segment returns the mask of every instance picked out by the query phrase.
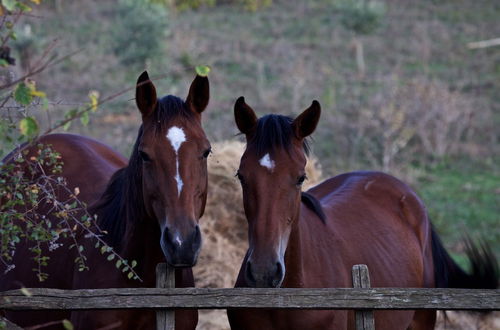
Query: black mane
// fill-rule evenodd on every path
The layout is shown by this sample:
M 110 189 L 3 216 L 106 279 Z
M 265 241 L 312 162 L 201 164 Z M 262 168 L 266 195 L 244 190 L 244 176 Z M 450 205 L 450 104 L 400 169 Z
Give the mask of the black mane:
M 100 229 L 106 233 L 103 238 L 105 241 L 113 247 L 118 248 L 123 240 L 128 226 L 132 226 L 146 216 L 145 207 L 143 203 L 142 178 L 142 160 L 139 155 L 138 148 L 140 142 L 143 134 L 143 126 L 141 125 L 128 165 L 114 173 L 101 197 L 90 209 L 91 214 L 98 214 L 97 223 Z M 172 119 L 180 116 L 189 119 L 194 115 L 187 107 L 186 103 L 176 96 L 168 95 L 158 100 L 157 107 L 153 115 L 156 123 L 155 128 L 156 132 L 164 132 Z
M 311 194 L 306 192 L 302 192 L 301 195 L 301 200 L 304 205 L 316 214 L 325 225 L 326 222 L 326 216 L 319 201 Z
M 143 133 L 143 129 L 141 125 L 129 162 L 127 166 L 115 172 L 109 181 L 107 186 L 97 203 L 90 208 L 90 213 L 98 215 L 97 222 L 100 229 L 105 232 L 103 239 L 111 246 L 115 248 L 120 248 L 120 244 L 126 232 L 127 226 L 131 226 L 145 214 L 142 191 L 142 161 L 138 152 L 138 146 Z
M 186 119 L 191 119 L 193 116 L 193 112 L 187 108 L 187 104 L 183 100 L 176 96 L 168 95 L 158 100 L 157 107 L 154 114 L 156 123 L 158 123 L 157 128 L 164 132 L 172 118 L 182 117 Z
M 278 149 L 284 149 L 288 152 L 290 150 L 292 139 L 294 136 L 292 125 L 293 119 L 287 116 L 273 114 L 269 114 L 260 118 L 257 123 L 256 130 L 249 142 L 257 149 L 258 156 L 262 156 L 266 153 L 270 152 L 271 154 Z M 304 139 L 303 146 L 305 154 L 309 156 L 309 147 L 306 139 Z

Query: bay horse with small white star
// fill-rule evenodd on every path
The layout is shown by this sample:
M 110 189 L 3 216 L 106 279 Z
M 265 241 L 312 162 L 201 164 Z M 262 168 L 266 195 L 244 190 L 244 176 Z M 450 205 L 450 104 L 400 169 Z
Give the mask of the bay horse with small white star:
M 28 241 L 19 242 L 13 262 L 17 267 L 6 274 L 0 268 L 0 291 L 26 287 L 44 287 L 66 289 L 87 289 L 131 287 L 155 287 L 155 268 L 158 263 L 166 261 L 175 268 L 176 287 L 194 287 L 192 268 L 195 264 L 201 247 L 201 233 L 198 222 L 204 211 L 207 195 L 207 158 L 211 150 L 209 142 L 202 128 L 201 115 L 209 102 L 209 83 L 206 77 L 197 76 L 192 83 L 186 101 L 171 95 L 158 99 L 155 86 L 145 71 L 138 79 L 136 90 L 136 104 L 142 116 L 142 123 L 129 161 L 104 144 L 82 136 L 66 134 L 55 134 L 40 137 L 39 142 L 50 146 L 59 153 L 64 164 L 62 174 L 72 192 L 77 186 L 81 193 L 78 197 L 88 205 L 91 214 L 96 214 L 98 227 L 105 233 L 104 240 L 124 259 L 137 261 L 136 272 L 143 281 L 131 280 L 94 247 L 95 240 L 83 238 L 83 232 L 78 238 L 78 243 L 83 246 L 90 271 L 79 272 L 74 262 L 77 255 L 66 247 L 51 251 L 47 248 L 43 253 L 51 258 L 44 272 L 49 274 L 48 279 L 40 284 L 32 270 L 36 265 L 30 258 Z M 24 327 L 66 319 L 70 319 L 76 329 L 84 330 L 101 328 L 126 329 L 155 329 L 155 311 L 135 310 L 111 310 L 80 312 L 8 312 L 5 316 Z M 197 310 L 177 310 L 175 314 L 176 329 L 195 329 L 198 318 Z M 31 148 L 27 156 L 38 151 Z M 45 214 L 42 205 L 37 212 Z M 63 328 L 58 322 L 53 328 Z
M 236 102 L 234 110 L 237 127 L 246 137 L 247 144 L 237 174 L 242 186 L 245 213 L 248 223 L 249 246 L 238 276 L 236 287 L 339 288 L 352 288 L 351 269 L 354 264 L 366 264 L 369 269 L 372 287 L 426 288 L 441 287 L 468 288 L 497 288 L 498 266 L 495 257 L 486 244 L 478 248 L 469 242 L 467 252 L 472 265 L 473 274 L 468 274 L 455 264 L 443 247 L 428 218 L 424 205 L 412 189 L 394 177 L 380 172 L 355 172 L 342 174 L 326 180 L 306 192 L 300 190 L 306 177 L 305 168 L 308 147 L 306 138 L 313 133 L 319 121 L 321 110 L 317 100 L 295 119 L 273 114 L 258 119 L 253 110 L 241 96 Z M 355 329 L 354 312 L 339 310 L 315 310 L 229 309 L 228 316 L 232 329 L 258 330 L 267 329 L 291 330 L 314 329 Z M 436 311 L 375 311 L 375 329 L 432 329 L 435 323 Z

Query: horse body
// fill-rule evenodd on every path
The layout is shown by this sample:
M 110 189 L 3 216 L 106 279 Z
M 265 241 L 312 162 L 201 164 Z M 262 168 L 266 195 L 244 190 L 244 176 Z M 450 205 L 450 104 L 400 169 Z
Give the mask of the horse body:
M 81 289 L 155 287 L 155 269 L 157 264 L 166 261 L 175 267 L 176 287 L 193 287 L 194 283 L 191 267 L 195 264 L 201 242 L 200 232 L 197 223 L 204 211 L 207 185 L 206 161 L 209 151 L 209 144 L 201 127 L 201 114 L 208 102 L 208 79 L 198 76 L 193 82 L 186 102 L 170 95 L 157 101 L 155 87 L 145 72 L 139 77 L 136 94 L 136 101 L 144 119 L 129 161 L 105 145 L 89 138 L 67 134 L 54 134 L 41 137 L 38 142 L 49 145 L 59 153 L 64 164 L 60 176 L 65 178 L 70 192 L 77 188 L 80 192 L 78 198 L 89 206 L 89 213 L 97 215 L 97 224 L 104 233 L 103 239 L 122 257 L 129 261 L 136 260 L 138 265 L 134 269 L 142 281 L 131 279 L 115 267 L 115 261 L 108 261 L 95 246 L 95 240 L 85 238 L 86 232 L 81 229 L 77 231 L 76 240 L 83 247 L 90 271 L 80 271 L 74 261 L 78 255 L 74 248 L 67 250 L 73 242 L 70 237 L 64 238 L 63 246 L 52 251 L 46 246 L 42 247 L 45 255 L 50 257 L 49 265 L 43 270 L 50 275 L 45 281 L 39 282 L 32 270 L 37 265 L 30 259 L 28 242 L 22 240 L 17 247 L 14 261 L 15 269 L 0 275 L 0 291 L 28 287 L 40 287 L 66 289 Z M 54 321 L 53 329 L 62 329 L 61 323 L 54 322 L 69 318 L 77 330 L 97 329 L 107 327 L 115 329 L 154 329 L 156 320 L 154 311 L 142 310 L 110 310 L 106 311 L 45 312 L 11 312 L 5 313 L 10 320 L 22 326 L 31 326 Z M 198 318 L 197 310 L 177 310 L 176 315 L 176 329 L 195 329 Z M 169 140 L 168 131 L 173 128 L 182 134 L 183 140 Z M 45 214 L 54 222 L 59 221 L 43 206 L 37 210 L 37 214 Z M 69 195 L 66 191 L 57 190 L 58 199 L 63 200 Z M 27 157 L 38 149 L 31 147 Z
M 475 266 L 472 276 L 464 273 L 451 259 L 442 246 L 430 223 L 423 203 L 408 186 L 392 176 L 378 172 L 355 172 L 338 175 L 302 193 L 300 187 L 306 178 L 304 169 L 308 147 L 305 138 L 314 131 L 320 116 L 319 103 L 315 102 L 295 119 L 277 115 L 268 115 L 259 119 L 241 97 L 235 104 L 235 119 L 240 131 L 246 135 L 247 146 L 241 160 L 237 175 L 242 185 L 245 212 L 248 222 L 249 249 L 243 261 L 236 283 L 236 287 L 347 288 L 352 288 L 351 268 L 356 264 L 367 264 L 372 287 L 405 287 L 420 288 L 445 287 L 496 288 L 499 269 L 491 251 L 484 247 L 481 252 L 473 246 L 469 246 L 469 257 Z M 232 329 L 277 329 L 281 330 L 308 329 L 355 329 L 354 311 L 273 310 L 240 309 L 227 311 Z M 375 311 L 375 325 L 377 329 L 431 329 L 435 325 L 436 311 Z
M 308 192 L 319 200 L 327 217 L 324 223 L 311 209 L 302 203 L 300 210 L 300 216 L 291 232 L 285 257 L 285 265 L 286 273 L 281 287 L 300 288 L 322 288 L 326 287 L 341 288 L 352 288 L 351 268 L 356 264 L 368 264 L 372 287 L 433 287 L 434 282 L 432 263 L 430 269 L 424 269 L 425 254 L 431 249 L 430 240 L 430 225 L 425 215 L 425 209 L 412 191 L 397 179 L 382 173 L 372 172 L 345 173 L 330 179 L 312 188 Z M 245 311 L 230 311 L 233 329 L 257 329 L 261 324 L 252 319 L 259 318 L 269 322 L 269 329 L 354 329 L 354 313 L 346 311 L 280 311 L 276 310 L 260 311 L 254 310 L 251 315 Z M 407 328 L 414 316 L 414 311 L 390 312 L 390 317 L 386 317 L 384 311 L 376 311 L 375 316 L 377 329 L 388 329 Z M 416 224 L 409 222 L 417 219 L 405 219 L 407 213 L 425 216 Z M 242 268 L 235 286 L 247 286 Z M 399 231 L 404 235 L 393 235 Z M 383 199 L 373 199 L 380 195 Z

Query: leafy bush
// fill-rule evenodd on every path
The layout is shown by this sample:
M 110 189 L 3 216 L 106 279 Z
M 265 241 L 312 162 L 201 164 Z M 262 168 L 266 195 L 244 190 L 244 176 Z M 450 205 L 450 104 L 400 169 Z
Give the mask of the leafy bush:
M 337 8 L 342 15 L 341 18 L 341 22 L 344 26 L 346 28 L 358 34 L 369 34 L 375 31 L 380 25 L 385 13 L 385 7 L 383 3 L 377 1 L 367 0 L 344 0 L 337 3 Z
M 160 57 L 164 57 L 164 52 L 166 48 L 165 38 L 168 31 L 168 22 L 165 8 L 154 4 L 149 4 L 131 0 L 120 0 L 114 7 L 113 23 L 109 32 L 111 37 L 112 47 L 113 52 L 125 66 L 135 65 L 142 66 L 150 59 Z

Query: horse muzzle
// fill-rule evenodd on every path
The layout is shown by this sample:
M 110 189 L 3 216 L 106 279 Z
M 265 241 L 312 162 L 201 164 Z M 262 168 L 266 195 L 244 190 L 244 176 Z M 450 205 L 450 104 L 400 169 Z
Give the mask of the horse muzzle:
M 253 287 L 271 288 L 275 288 L 280 287 L 284 279 L 285 273 L 285 269 L 284 265 L 281 261 L 277 261 L 265 266 L 259 265 L 248 260 L 245 267 L 245 278 L 248 286 Z
M 178 268 L 192 267 L 196 264 L 202 242 L 200 229 L 197 224 L 193 229 L 186 234 L 182 234 L 181 231 L 173 230 L 167 227 L 162 232 L 160 243 L 163 252 L 168 263 L 172 266 Z

